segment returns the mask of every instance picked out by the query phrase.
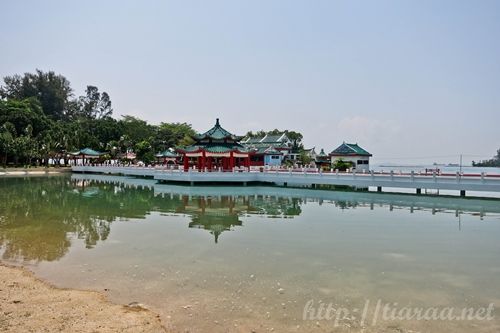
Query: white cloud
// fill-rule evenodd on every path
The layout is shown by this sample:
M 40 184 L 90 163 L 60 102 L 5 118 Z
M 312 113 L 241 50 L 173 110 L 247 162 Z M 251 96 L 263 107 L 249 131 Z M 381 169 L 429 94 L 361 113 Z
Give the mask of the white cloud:
M 385 120 L 370 118 L 362 116 L 345 117 L 339 121 L 337 127 L 337 137 L 339 137 L 346 142 L 359 143 L 366 145 L 382 145 L 386 143 L 392 142 L 398 138 L 400 134 L 400 127 L 397 122 L 390 120 Z

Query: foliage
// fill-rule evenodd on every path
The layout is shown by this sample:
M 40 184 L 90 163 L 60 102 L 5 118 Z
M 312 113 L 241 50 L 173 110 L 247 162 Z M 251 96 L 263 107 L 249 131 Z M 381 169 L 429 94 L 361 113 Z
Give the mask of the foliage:
M 306 151 L 302 150 L 300 153 L 299 158 L 300 163 L 303 165 L 307 165 L 311 163 L 312 162 L 312 158 L 311 157 Z
M 134 148 L 137 158 L 147 164 L 149 164 L 153 162 L 155 157 L 153 151 L 151 144 L 148 141 L 144 140 L 137 143 Z
M 100 92 L 97 86 L 87 85 L 84 96 L 74 97 L 70 83 L 66 78 L 51 71 L 47 72 L 36 70 L 36 72 L 4 77 L 4 85 L 0 87 L 0 153 L 2 164 L 25 165 L 48 163 L 49 158 L 64 158 L 66 153 L 88 147 L 96 150 L 109 152 L 110 156 L 115 157 L 128 151 L 135 151 L 138 157 L 147 163 L 154 162 L 154 154 L 171 147 L 191 144 L 194 132 L 190 125 L 185 123 L 162 123 L 158 125 L 152 125 L 141 119 L 131 116 L 122 116 L 121 120 L 112 117 L 112 104 L 110 96 L 105 92 Z
M 19 75 L 8 76 L 4 78 L 5 85 L 0 88 L 0 95 L 3 99 L 16 100 L 21 101 L 30 98 L 36 98 L 40 103 L 45 114 L 52 119 L 57 120 L 64 119 L 70 113 L 71 99 L 73 95 L 73 91 L 68 80 L 63 75 L 57 75 L 52 71 L 45 73 L 37 69 L 35 73 L 25 73 L 23 76 Z
M 353 163 L 350 161 L 344 161 L 344 160 L 340 158 L 335 161 L 333 165 L 333 169 L 341 171 L 345 171 L 353 167 Z
M 472 165 L 476 167 L 500 167 L 500 149 L 498 149 L 497 152 L 496 156 L 489 160 L 485 160 L 478 162 L 476 162 L 472 161 Z
M 94 119 L 99 119 L 109 117 L 111 117 L 113 110 L 111 106 L 111 101 L 109 96 L 106 92 L 100 93 L 97 87 L 93 86 L 87 86 L 86 92 L 86 96 L 81 96 L 78 100 L 78 104 L 79 115 L 87 118 Z
M 161 123 L 157 128 L 155 135 L 154 142 L 155 146 L 159 148 L 159 151 L 163 151 L 168 148 L 177 146 L 178 145 L 191 145 L 195 141 L 191 138 L 195 133 L 189 124 L 183 123 Z

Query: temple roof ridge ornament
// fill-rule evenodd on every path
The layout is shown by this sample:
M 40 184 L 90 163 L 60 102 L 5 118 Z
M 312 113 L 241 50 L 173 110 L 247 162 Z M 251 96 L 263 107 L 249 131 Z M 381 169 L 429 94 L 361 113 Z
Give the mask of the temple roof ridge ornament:
M 244 136 L 238 136 L 230 132 L 223 128 L 220 124 L 219 118 L 216 118 L 216 123 L 212 128 L 207 131 L 203 133 L 199 133 L 193 136 L 194 141 L 211 140 L 225 140 L 223 139 L 234 141 L 240 141 Z

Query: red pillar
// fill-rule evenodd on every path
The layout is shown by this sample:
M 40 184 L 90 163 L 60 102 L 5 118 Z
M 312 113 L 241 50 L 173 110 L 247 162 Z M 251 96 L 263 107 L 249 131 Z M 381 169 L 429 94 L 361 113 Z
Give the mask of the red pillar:
M 247 168 L 250 169 L 250 158 L 247 154 L 247 157 L 245 159 L 245 163 Z
M 183 156 L 184 171 L 188 171 L 189 167 L 189 159 L 186 155 L 185 153 Z
M 229 166 L 231 170 L 232 171 L 235 166 L 234 155 L 234 154 L 231 150 L 230 155 L 230 166 Z
M 222 165 L 223 163 L 222 167 L 223 171 L 227 170 L 228 164 L 228 162 L 227 157 L 222 157 L 222 163 L 223 161 Z
M 205 165 L 206 154 L 204 150 L 202 153 L 201 160 L 200 171 L 204 171 Z
M 211 172 L 212 166 L 212 157 L 207 157 L 207 167 Z

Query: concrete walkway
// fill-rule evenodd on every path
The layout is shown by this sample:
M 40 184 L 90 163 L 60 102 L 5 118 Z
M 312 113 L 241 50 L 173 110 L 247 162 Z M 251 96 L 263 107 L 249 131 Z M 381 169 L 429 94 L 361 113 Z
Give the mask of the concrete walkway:
M 500 177 L 481 175 L 463 175 L 457 174 L 453 175 L 423 174 L 409 173 L 411 174 L 379 173 L 328 173 L 293 171 L 268 171 L 260 172 L 256 171 L 216 172 L 200 172 L 192 170 L 185 172 L 181 170 L 141 167 L 86 166 L 73 166 L 72 172 L 107 174 L 114 174 L 134 176 L 150 177 L 161 182 L 182 182 L 191 184 L 202 183 L 236 183 L 240 184 L 257 183 L 265 183 L 283 185 L 306 185 L 314 187 L 318 185 L 326 185 L 349 186 L 360 188 L 376 187 L 380 192 L 384 187 L 395 188 L 415 189 L 416 193 L 421 193 L 421 189 L 454 190 L 460 191 L 462 196 L 467 191 L 494 192 L 500 192 Z

